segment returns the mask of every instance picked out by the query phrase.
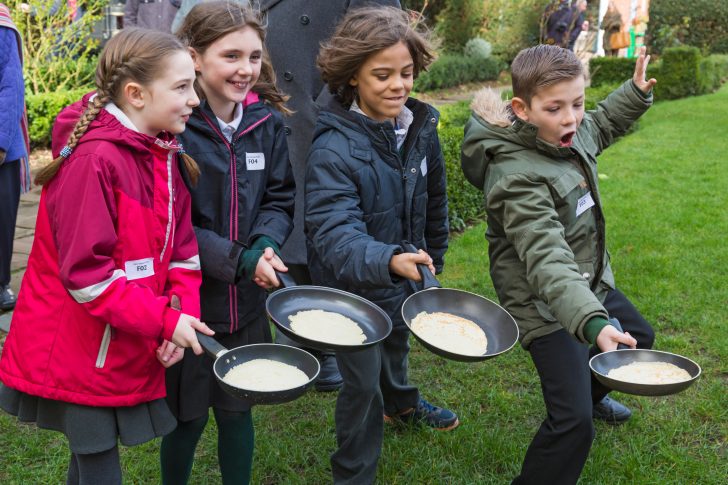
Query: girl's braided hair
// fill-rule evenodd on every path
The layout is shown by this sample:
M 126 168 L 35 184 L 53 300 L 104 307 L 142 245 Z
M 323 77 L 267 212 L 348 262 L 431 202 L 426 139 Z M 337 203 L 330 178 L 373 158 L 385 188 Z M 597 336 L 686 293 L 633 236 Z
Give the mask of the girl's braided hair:
M 104 106 L 111 101 L 121 106 L 123 86 L 125 81 L 133 81 L 148 86 L 169 66 L 159 60 L 179 51 L 187 52 L 187 48 L 171 34 L 138 28 L 126 28 L 109 40 L 100 56 L 95 74 L 96 95 L 88 105 L 83 114 L 77 122 L 64 148 L 65 152 L 39 171 L 35 179 L 36 184 L 45 185 L 56 175 L 62 163 L 87 130 L 89 126 Z M 199 168 L 194 160 L 186 154 L 180 154 L 192 182 L 196 183 L 200 173 Z
M 276 77 L 269 55 L 265 46 L 266 27 L 261 19 L 260 13 L 249 6 L 227 0 L 202 3 L 195 5 L 186 16 L 183 23 L 175 33 L 178 38 L 201 55 L 216 41 L 230 33 L 238 31 L 245 27 L 250 27 L 257 33 L 263 44 L 260 75 L 252 90 L 282 113 L 288 116 L 293 112 L 284 105 L 290 97 L 277 89 L 276 84 Z M 198 82 L 195 83 L 195 89 L 200 99 L 207 99 Z

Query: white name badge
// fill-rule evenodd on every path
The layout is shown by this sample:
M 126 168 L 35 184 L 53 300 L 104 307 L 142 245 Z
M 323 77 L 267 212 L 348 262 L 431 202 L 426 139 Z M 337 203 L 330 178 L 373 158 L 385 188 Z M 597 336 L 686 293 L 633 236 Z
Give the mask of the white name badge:
M 423 177 L 426 176 L 427 172 L 428 172 L 427 165 L 427 159 L 428 158 L 424 157 L 421 162 L 420 166 L 420 170 L 422 174 Z
M 127 280 L 133 280 L 148 277 L 154 275 L 154 271 L 153 258 L 147 258 L 138 260 L 128 261 L 125 264 L 125 269 Z
M 592 197 L 591 192 L 588 193 L 581 197 L 578 201 L 576 209 L 576 217 L 577 217 L 587 210 L 595 205 L 594 201 Z
M 246 165 L 248 171 L 259 170 L 263 170 L 265 167 L 265 160 L 264 153 L 246 153 Z

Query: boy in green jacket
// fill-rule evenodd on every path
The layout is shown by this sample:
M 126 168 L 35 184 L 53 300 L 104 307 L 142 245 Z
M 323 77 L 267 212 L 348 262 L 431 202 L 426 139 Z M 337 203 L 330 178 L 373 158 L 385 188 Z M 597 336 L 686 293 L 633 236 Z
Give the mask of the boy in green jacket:
M 576 484 L 588 454 L 594 435 L 593 417 L 617 424 L 631 417 L 629 409 L 606 396 L 609 391 L 592 378 L 588 365 L 589 356 L 616 348 L 620 342 L 632 347 L 651 348 L 654 338 L 653 329 L 615 285 L 605 241 L 605 225 L 598 185 L 596 157 L 651 106 L 654 79 L 644 80 L 648 59 L 642 50 L 632 79 L 608 96 L 595 111 L 584 112 L 585 83 L 582 65 L 572 51 L 555 46 L 541 45 L 521 51 L 512 64 L 513 100 L 505 104 L 495 92 L 480 92 L 472 103 L 474 114 L 466 125 L 462 153 L 462 167 L 469 182 L 484 191 L 488 221 L 486 236 L 489 244 L 490 272 L 499 300 L 518 322 L 523 347 L 528 350 L 540 376 L 547 415 L 528 449 L 517 484 Z M 626 333 L 609 324 L 607 318 L 617 318 Z

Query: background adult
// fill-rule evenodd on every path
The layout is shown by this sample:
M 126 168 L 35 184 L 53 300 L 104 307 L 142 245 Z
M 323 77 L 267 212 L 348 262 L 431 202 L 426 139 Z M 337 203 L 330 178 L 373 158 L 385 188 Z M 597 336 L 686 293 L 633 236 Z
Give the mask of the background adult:
M 282 256 L 291 274 L 299 284 L 310 283 L 308 270 L 303 218 L 304 210 L 303 206 L 305 163 L 318 113 L 317 104 L 330 96 L 317 68 L 315 62 L 319 52 L 320 44 L 331 36 L 338 22 L 348 10 L 374 4 L 400 7 L 399 0 L 330 0 L 326 1 L 294 0 L 260 0 L 260 9 L 268 15 L 268 34 L 266 43 L 277 77 L 278 87 L 292 97 L 287 104 L 294 112 L 293 116 L 287 119 L 287 128 L 289 153 L 297 188 L 293 231 L 282 248 Z M 321 391 L 338 389 L 342 382 L 333 355 L 323 355 L 321 359 L 322 369 L 320 378 L 315 385 Z
M 127 27 L 133 26 L 167 32 L 171 32 L 172 26 L 181 4 L 181 0 L 126 0 L 124 12 L 124 26 Z
M 541 24 L 541 43 L 551 45 L 555 45 L 573 50 L 576 40 L 580 32 L 588 27 L 588 22 L 586 23 L 584 15 L 587 4 L 586 0 L 554 0 L 545 7 Z
M 9 286 L 10 282 L 10 270 L 17 213 L 20 195 L 30 189 L 30 179 L 28 159 L 29 143 L 24 98 L 24 84 L 22 70 L 22 51 L 21 36 L 11 18 L 9 9 L 5 5 L 0 3 L 0 104 L 3 108 L 0 112 L 0 310 L 9 310 L 15 307 L 16 298 Z
M 611 41 L 611 35 L 621 31 L 623 23 L 622 18 L 613 1 L 610 1 L 606 12 L 602 20 L 601 27 L 604 31 L 603 40 L 603 46 L 606 56 L 617 56 L 619 49 L 612 48 Z

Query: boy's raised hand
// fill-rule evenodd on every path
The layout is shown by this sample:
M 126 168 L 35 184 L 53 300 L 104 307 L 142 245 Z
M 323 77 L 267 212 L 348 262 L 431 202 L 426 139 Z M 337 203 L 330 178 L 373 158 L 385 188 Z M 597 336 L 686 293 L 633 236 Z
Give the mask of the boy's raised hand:
M 434 276 L 435 270 L 432 259 L 424 250 L 420 249 L 417 253 L 403 253 L 394 255 L 391 259 L 389 265 L 390 272 L 402 277 L 415 281 L 421 281 L 421 277 L 417 268 L 417 264 L 426 264 Z
M 651 56 L 646 55 L 646 47 L 642 46 L 640 49 L 639 55 L 636 63 L 633 78 L 634 83 L 644 94 L 648 93 L 657 82 L 653 77 L 646 81 L 646 70 Z

